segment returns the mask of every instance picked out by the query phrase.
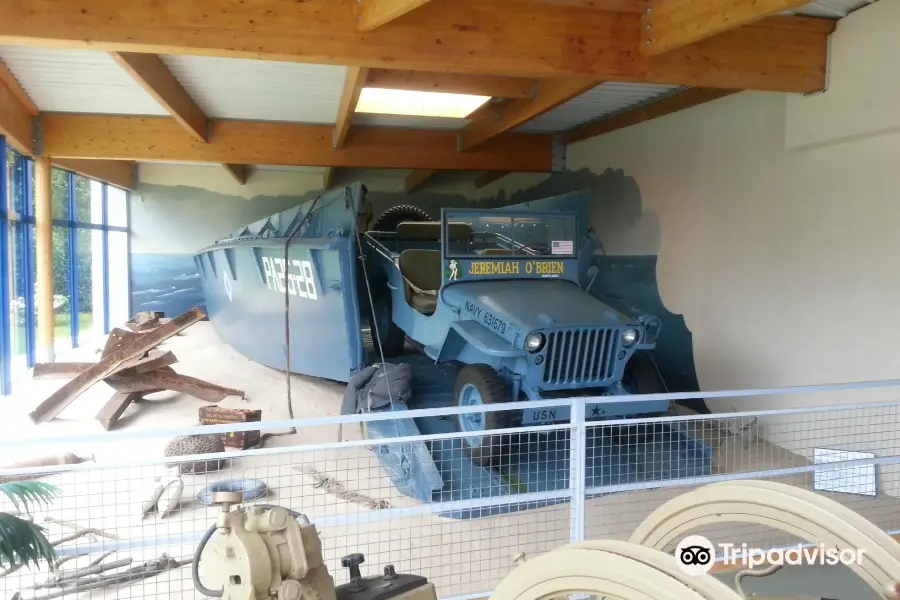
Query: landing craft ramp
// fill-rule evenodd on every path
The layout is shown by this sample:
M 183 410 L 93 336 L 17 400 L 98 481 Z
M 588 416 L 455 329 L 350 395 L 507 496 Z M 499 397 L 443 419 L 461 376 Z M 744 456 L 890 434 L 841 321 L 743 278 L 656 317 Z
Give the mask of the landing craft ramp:
M 400 492 L 425 503 L 444 503 L 453 501 L 496 498 L 526 493 L 564 491 L 570 486 L 569 431 L 562 424 L 560 430 L 522 434 L 511 443 L 515 449 L 508 462 L 500 467 L 488 468 L 477 466 L 465 455 L 459 438 L 397 444 L 370 446 Z M 670 423 L 630 428 L 588 426 L 585 446 L 586 488 L 712 475 L 712 448 L 684 431 L 677 431 Z M 410 364 L 413 368 L 412 399 L 408 405 L 394 404 L 393 411 L 400 413 L 417 409 L 450 407 L 456 369 L 450 365 L 438 365 L 423 355 L 410 354 L 390 362 Z M 400 437 L 454 433 L 453 416 L 444 416 L 367 422 L 367 437 L 374 440 Z M 464 519 L 492 516 L 564 503 L 564 498 L 521 502 L 511 499 L 510 503 L 487 507 L 443 511 L 437 514 L 445 518 Z
M 211 323 L 222 340 L 252 360 L 275 369 L 343 382 L 373 361 L 366 357 L 369 322 L 368 286 L 360 258 L 356 221 L 365 210 L 365 188 L 358 182 L 246 226 L 196 253 L 195 257 Z M 500 468 L 478 467 L 463 453 L 461 439 L 370 446 L 400 492 L 425 503 L 494 498 L 524 493 L 564 491 L 569 485 L 569 437 L 564 423 L 558 431 L 521 434 L 513 441 L 514 451 Z M 635 428 L 590 427 L 586 444 L 587 487 L 710 475 L 713 450 L 684 432 L 661 426 L 651 431 L 630 431 Z M 391 410 L 402 413 L 412 409 L 450 407 L 456 369 L 452 364 L 436 364 L 420 352 L 399 358 L 415 367 L 410 405 L 395 404 Z M 399 414 L 397 419 L 367 423 L 367 435 L 371 440 L 455 432 L 453 417 L 404 418 Z M 445 511 L 440 516 L 460 519 L 496 515 L 560 503 L 565 499 L 554 499 Z

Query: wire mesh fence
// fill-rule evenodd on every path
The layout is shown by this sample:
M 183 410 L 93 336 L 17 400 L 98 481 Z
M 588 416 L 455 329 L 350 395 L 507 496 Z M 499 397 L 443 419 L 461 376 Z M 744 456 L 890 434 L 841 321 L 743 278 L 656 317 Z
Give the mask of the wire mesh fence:
M 422 574 L 435 584 L 440 598 L 484 598 L 511 569 L 515 554 L 537 555 L 578 539 L 627 538 L 644 518 L 668 499 L 709 482 L 731 478 L 766 479 L 822 491 L 889 531 L 900 530 L 896 436 L 900 418 L 900 401 L 789 410 L 596 421 L 585 420 L 584 399 L 574 399 L 570 423 L 492 432 L 474 452 L 462 433 L 429 433 L 413 437 L 373 439 L 360 433 L 343 442 L 319 443 L 273 442 L 272 447 L 169 457 L 153 454 L 142 459 L 0 471 L 0 479 L 37 478 L 58 488 L 60 494 L 48 507 L 36 506 L 26 515 L 6 501 L 0 508 L 41 525 L 56 548 L 58 569 L 23 567 L 0 578 L 1 597 L 38 598 L 202 598 L 191 579 L 191 563 L 200 538 L 215 521 L 220 509 L 210 504 L 212 491 L 224 485 L 241 485 L 249 502 L 285 506 L 304 513 L 316 526 L 322 541 L 326 564 L 337 585 L 349 580 L 340 558 L 355 552 L 364 553 L 363 575 L 378 574 L 389 563 L 399 572 Z M 768 548 L 799 541 L 760 527 L 727 524 L 696 531 L 711 540 Z M 340 422 L 346 431 L 365 430 L 355 423 L 385 419 L 384 414 L 294 421 L 302 434 L 315 427 L 328 433 L 304 436 L 311 440 L 330 439 Z M 176 431 L 95 435 L 92 442 L 123 450 L 138 437 L 157 440 L 160 450 Z M 285 422 L 193 427 L 180 435 L 220 435 L 225 432 L 285 426 Z M 219 589 L 208 549 L 198 560 L 199 577 L 207 588 Z M 427 413 L 445 421 L 466 410 L 443 409 L 404 413 L 404 419 Z

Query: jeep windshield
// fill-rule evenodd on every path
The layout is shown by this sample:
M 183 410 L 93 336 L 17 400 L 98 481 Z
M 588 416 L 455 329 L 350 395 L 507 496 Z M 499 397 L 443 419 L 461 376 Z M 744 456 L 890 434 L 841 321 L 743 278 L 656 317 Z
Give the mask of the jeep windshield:
M 447 258 L 467 258 L 489 256 L 493 258 L 512 257 L 539 257 L 577 258 L 576 219 L 575 215 L 523 213 L 498 214 L 496 210 L 484 211 L 445 211 L 443 223 Z M 469 235 L 457 235 L 460 230 L 466 230 Z

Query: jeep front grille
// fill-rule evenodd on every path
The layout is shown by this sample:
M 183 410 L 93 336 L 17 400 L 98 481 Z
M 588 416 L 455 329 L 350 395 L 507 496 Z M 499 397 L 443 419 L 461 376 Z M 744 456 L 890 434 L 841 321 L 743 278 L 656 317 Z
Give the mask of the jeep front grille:
M 608 329 L 579 329 L 567 331 L 553 332 L 547 335 L 547 346 L 543 382 L 550 384 L 599 383 L 614 376 L 614 363 L 615 331 Z

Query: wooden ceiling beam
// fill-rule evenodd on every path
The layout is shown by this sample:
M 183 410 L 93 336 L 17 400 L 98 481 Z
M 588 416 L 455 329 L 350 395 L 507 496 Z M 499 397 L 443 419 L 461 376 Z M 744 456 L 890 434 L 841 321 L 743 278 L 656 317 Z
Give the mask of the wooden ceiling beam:
M 386 69 L 371 69 L 365 86 L 375 88 L 474 95 L 501 98 L 531 98 L 535 95 L 536 80 L 527 78 L 504 77 Z
M 686 90 L 672 94 L 640 106 L 588 124 L 577 127 L 565 132 L 564 137 L 566 144 L 580 141 L 644 122 L 717 99 L 736 93 L 736 90 L 730 90 L 710 88 L 691 88 Z
M 645 56 L 642 51 L 644 33 L 641 14 L 589 9 L 557 3 L 468 0 L 429 2 L 384 27 L 360 34 L 352 10 L 336 0 L 256 0 L 249 2 L 182 0 L 160 12 L 157 0 L 134 0 L 123 4 L 101 0 L 0 0 L 0 44 L 150 53 L 174 53 L 368 67 L 532 78 L 591 77 L 597 80 L 673 84 L 693 86 L 802 92 L 824 89 L 828 34 L 836 27 L 833 21 L 800 17 L 774 17 L 716 35 L 659 56 Z
M 89 178 L 109 183 L 125 189 L 133 190 L 138 188 L 138 172 L 136 163 L 129 161 L 96 159 L 92 160 L 82 159 L 65 159 L 51 158 L 52 164 L 57 167 L 74 172 Z
M 475 178 L 473 182 L 475 189 L 480 189 L 510 174 L 508 171 L 487 171 Z
M 4 63 L 0 60 L 0 134 L 5 135 L 11 145 L 24 154 L 32 155 L 34 150 L 33 137 L 33 119 L 39 112 L 30 98 L 15 78 L 8 70 Z
M 362 89 L 367 81 L 369 69 L 360 67 L 349 67 L 346 76 L 332 138 L 333 148 L 338 149 L 343 147 L 349 134 L 352 118 L 356 109 Z
M 405 177 L 404 187 L 405 193 L 408 194 L 423 186 L 435 176 L 439 172 L 436 170 L 416 170 Z
M 649 56 L 659 55 L 761 20 L 808 3 L 808 0 L 755 0 L 751 2 L 744 0 L 658 0 L 650 2 L 649 6 L 652 10 L 645 11 L 642 17 L 644 36 L 643 52 Z
M 97 115 L 45 114 L 42 118 L 42 141 L 45 151 L 52 156 L 67 158 L 96 158 L 130 160 L 163 160 L 220 163 L 418 169 L 489 170 L 545 172 L 553 170 L 553 147 L 551 135 L 507 134 L 494 138 L 477 150 L 464 153 L 457 152 L 456 131 L 426 130 L 377 127 L 354 127 L 354 134 L 342 148 L 335 149 L 332 144 L 333 127 L 326 125 L 220 120 L 211 120 L 209 143 L 203 143 L 185 135 L 180 124 L 171 118 Z
M 157 55 L 136 53 L 112 52 L 111 57 L 140 85 L 152 96 L 197 140 L 203 142 L 207 142 L 208 118 Z
M 550 5 L 571 7 L 612 12 L 639 14 L 643 14 L 649 4 L 649 0 L 531 0 L 532 2 Z
M 249 175 L 247 165 L 242 164 L 222 163 L 222 165 L 226 171 L 230 174 L 239 185 L 245 185 Z
M 431 0 L 356 0 L 355 7 L 357 22 L 358 31 L 369 31 L 386 24 L 425 4 Z
M 589 90 L 601 83 L 591 78 L 555 78 L 538 81 L 536 96 L 532 99 L 507 100 L 495 104 L 459 132 L 459 147 L 461 151 L 471 151 L 492 138 L 507 132 Z
M 111 57 L 142 87 L 161 104 L 178 123 L 196 140 L 204 143 L 208 141 L 209 119 L 164 63 L 158 55 L 122 52 L 110 52 Z M 222 164 L 241 186 L 246 182 L 247 170 L 244 165 L 232 164 Z

